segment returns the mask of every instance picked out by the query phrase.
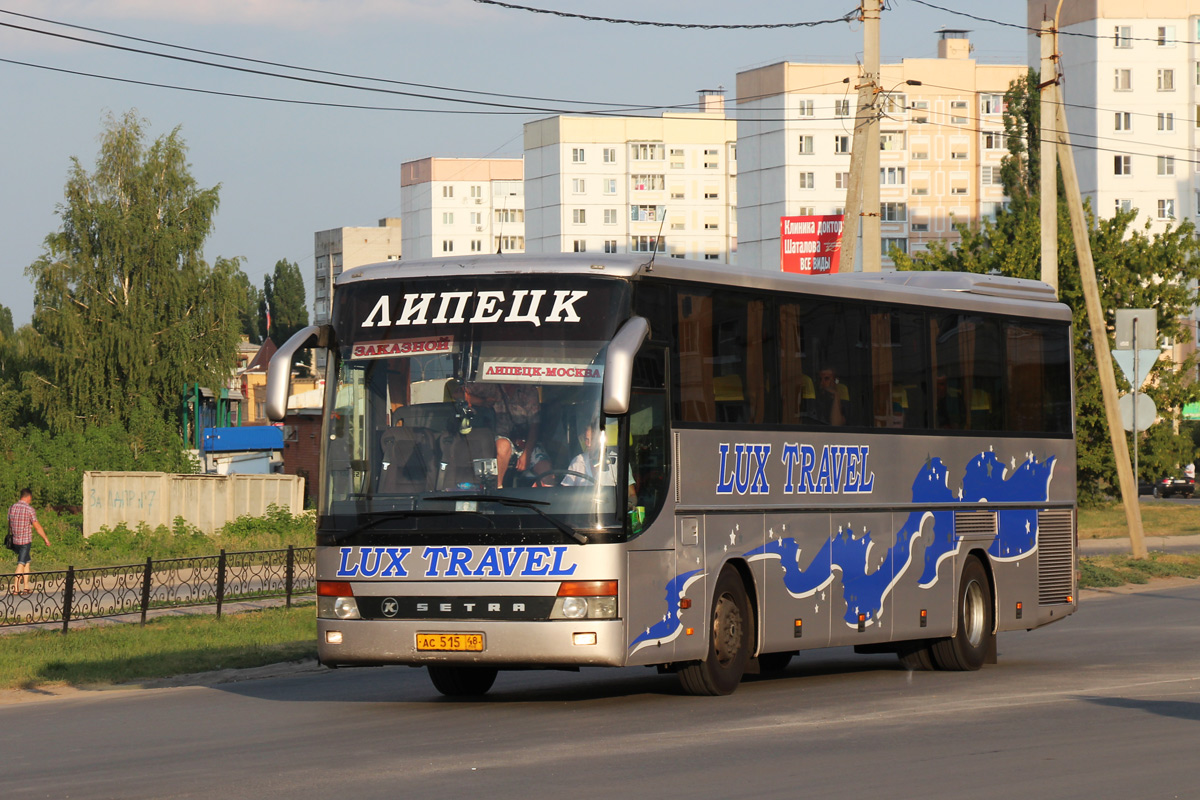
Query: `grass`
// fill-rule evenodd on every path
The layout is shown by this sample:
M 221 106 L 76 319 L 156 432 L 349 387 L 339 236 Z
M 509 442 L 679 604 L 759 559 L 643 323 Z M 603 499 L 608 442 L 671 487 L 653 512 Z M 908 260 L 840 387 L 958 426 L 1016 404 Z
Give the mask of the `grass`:
M 239 669 L 316 657 L 315 606 L 311 603 L 289 609 L 269 609 L 225 615 L 222 620 L 210 615 L 163 617 L 150 621 L 143 627 L 131 623 L 71 629 L 69 635 L 41 630 L 7 635 L 0 640 L 0 689 L 10 689 L 61 686 L 92 686 L 144 680 L 228 668 Z
M 1163 536 L 1200 534 L 1200 515 L 1195 506 L 1175 503 L 1159 502 L 1140 504 L 1145 536 Z M 1078 514 L 1078 529 L 1080 539 L 1093 538 L 1097 539 L 1126 537 L 1129 535 L 1123 506 L 1117 505 L 1099 508 L 1080 508 Z
M 1151 552 L 1146 559 L 1139 560 L 1125 554 L 1084 557 L 1079 560 L 1081 588 L 1100 588 L 1120 586 L 1128 584 L 1144 584 L 1155 578 L 1177 577 L 1200 578 L 1200 554 L 1172 554 L 1160 552 Z

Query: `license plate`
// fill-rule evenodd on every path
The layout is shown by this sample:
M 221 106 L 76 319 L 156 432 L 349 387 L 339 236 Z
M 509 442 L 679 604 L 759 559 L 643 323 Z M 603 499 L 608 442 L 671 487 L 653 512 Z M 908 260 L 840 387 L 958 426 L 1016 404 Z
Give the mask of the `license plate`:
M 480 633 L 416 633 L 416 639 L 417 651 L 424 651 L 480 652 L 484 650 L 484 635 Z

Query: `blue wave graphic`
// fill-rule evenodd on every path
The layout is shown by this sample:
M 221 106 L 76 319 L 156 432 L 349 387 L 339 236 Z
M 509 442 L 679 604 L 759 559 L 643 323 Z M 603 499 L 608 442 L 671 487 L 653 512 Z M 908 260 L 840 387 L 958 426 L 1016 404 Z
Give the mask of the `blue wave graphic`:
M 672 639 L 678 634 L 682 626 L 679 618 L 680 600 L 689 579 L 701 572 L 701 570 L 694 570 L 687 572 L 681 573 L 670 580 L 666 586 L 666 594 L 665 598 L 667 611 L 661 619 L 632 640 L 629 646 L 632 649 L 644 642 Z

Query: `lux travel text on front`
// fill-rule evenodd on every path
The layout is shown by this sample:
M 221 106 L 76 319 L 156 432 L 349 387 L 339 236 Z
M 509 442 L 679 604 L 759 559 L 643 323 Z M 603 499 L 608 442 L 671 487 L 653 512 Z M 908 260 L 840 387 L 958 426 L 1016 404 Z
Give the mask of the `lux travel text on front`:
M 467 547 L 429 546 L 424 548 L 419 557 L 424 568 L 422 577 L 566 577 L 574 574 L 578 564 L 565 564 L 568 546 L 496 546 L 477 551 Z M 357 559 L 353 558 L 356 548 L 340 547 L 340 561 L 337 578 L 398 578 L 409 577 L 409 570 L 406 564 L 413 552 L 412 547 L 357 547 Z

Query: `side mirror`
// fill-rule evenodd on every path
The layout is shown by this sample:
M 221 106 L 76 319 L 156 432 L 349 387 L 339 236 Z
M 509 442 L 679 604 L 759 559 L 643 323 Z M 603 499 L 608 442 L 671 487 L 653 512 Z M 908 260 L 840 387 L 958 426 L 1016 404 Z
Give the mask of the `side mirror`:
M 332 329 L 329 325 L 321 326 L 312 325 L 302 329 L 289 338 L 272 356 L 268 368 L 265 405 L 266 416 L 271 420 L 278 422 L 283 420 L 286 414 L 288 398 L 290 394 L 290 376 L 292 359 L 298 350 L 315 346 L 320 347 L 328 347 L 332 334 Z
M 649 323 L 644 317 L 634 316 L 624 323 L 613 338 L 608 348 L 603 379 L 602 407 L 605 414 L 611 416 L 621 415 L 628 412 L 630 401 L 634 357 L 649 334 Z

